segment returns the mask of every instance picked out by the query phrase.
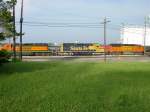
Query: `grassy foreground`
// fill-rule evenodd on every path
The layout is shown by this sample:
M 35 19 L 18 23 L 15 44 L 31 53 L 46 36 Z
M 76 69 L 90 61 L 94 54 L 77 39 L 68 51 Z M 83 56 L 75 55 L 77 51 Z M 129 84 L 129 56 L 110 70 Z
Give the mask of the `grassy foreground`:
M 150 63 L 106 63 L 108 64 L 100 63 L 80 63 L 50 62 L 48 63 L 24 63 L 8 64 L 0 67 L 0 112 L 149 112 L 150 110 Z

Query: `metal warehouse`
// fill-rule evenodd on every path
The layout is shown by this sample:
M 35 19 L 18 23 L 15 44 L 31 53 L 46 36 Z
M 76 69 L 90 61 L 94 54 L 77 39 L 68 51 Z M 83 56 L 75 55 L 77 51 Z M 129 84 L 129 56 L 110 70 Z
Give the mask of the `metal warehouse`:
M 148 27 L 147 26 L 146 31 L 144 27 L 132 26 L 127 26 L 121 29 L 121 43 L 124 44 L 133 44 L 140 45 L 145 46 L 143 45 L 150 46 L 150 28 Z

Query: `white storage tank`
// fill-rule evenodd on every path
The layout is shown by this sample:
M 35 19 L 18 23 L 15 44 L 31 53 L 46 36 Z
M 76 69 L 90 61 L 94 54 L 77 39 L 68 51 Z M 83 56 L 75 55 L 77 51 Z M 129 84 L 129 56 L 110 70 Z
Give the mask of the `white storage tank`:
M 122 28 L 121 31 L 121 43 L 124 44 L 133 44 L 140 45 L 144 46 L 144 38 L 145 40 L 145 44 L 146 46 L 150 46 L 150 29 L 148 26 L 146 29 L 146 38 L 145 35 L 145 27 L 133 26 L 126 26 Z

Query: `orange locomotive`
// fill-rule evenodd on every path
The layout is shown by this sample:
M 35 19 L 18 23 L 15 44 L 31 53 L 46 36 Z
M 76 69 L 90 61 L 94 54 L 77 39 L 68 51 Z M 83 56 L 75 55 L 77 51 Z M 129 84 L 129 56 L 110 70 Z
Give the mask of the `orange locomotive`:
M 110 44 L 109 47 L 108 46 L 106 51 L 110 54 L 143 54 L 144 52 L 144 47 L 139 45 L 127 44 Z
M 40 54 L 43 53 L 50 51 L 48 49 L 48 44 L 42 44 L 44 43 L 40 44 L 23 44 L 22 47 L 22 51 L 24 55 L 36 55 L 34 54 L 38 55 L 42 55 Z M 0 50 L 3 50 L 1 49 L 6 50 L 8 51 L 11 52 L 13 51 L 13 45 L 11 44 L 3 44 L 2 46 L 1 44 Z M 21 52 L 20 51 L 20 47 L 19 44 L 16 44 L 16 48 L 15 48 L 17 53 Z
M 26 52 L 37 51 L 48 51 L 48 45 L 46 44 L 23 44 L 22 47 L 22 51 Z M 13 49 L 13 45 L 11 44 L 4 44 L 3 46 L 2 44 L 1 51 L 3 49 L 8 51 L 12 51 Z M 18 43 L 16 46 L 16 51 L 19 52 L 20 51 L 20 47 Z
M 12 49 L 11 44 L 3 44 L 0 46 L 0 50 L 4 50 L 11 51 Z

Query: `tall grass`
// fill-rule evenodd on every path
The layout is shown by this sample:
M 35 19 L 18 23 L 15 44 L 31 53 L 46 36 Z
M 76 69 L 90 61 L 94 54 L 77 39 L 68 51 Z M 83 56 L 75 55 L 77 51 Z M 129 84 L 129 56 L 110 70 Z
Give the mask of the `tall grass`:
M 150 74 L 149 63 L 93 63 L 77 63 L 53 62 L 48 63 L 13 63 L 4 65 L 0 69 L 0 112 L 150 112 Z

